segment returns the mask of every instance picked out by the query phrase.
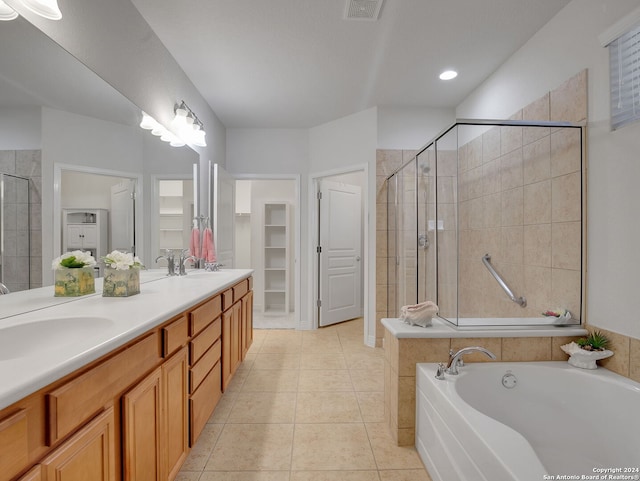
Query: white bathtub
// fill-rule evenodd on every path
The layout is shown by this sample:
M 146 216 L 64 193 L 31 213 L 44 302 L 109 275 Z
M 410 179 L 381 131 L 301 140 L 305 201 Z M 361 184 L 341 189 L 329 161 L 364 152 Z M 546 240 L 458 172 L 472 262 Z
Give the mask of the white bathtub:
M 601 368 L 593 372 L 571 367 L 565 362 L 537 362 L 533 363 L 486 363 L 468 364 L 461 368 L 458 376 L 445 375 L 445 380 L 435 380 L 436 364 L 417 364 L 416 421 L 416 446 L 434 481 L 535 481 L 547 479 L 639 479 L 640 457 L 640 384 Z M 613 475 L 628 474 L 626 478 L 597 478 L 609 469 L 623 469 Z M 510 371 L 517 381 L 514 388 L 503 387 L 502 379 Z M 560 474 L 577 477 L 559 478 Z

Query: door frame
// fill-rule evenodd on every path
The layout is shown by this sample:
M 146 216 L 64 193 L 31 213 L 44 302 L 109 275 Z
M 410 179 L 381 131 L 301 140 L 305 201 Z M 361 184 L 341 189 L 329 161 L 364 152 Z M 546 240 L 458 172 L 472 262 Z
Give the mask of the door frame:
M 61 251 L 62 241 L 61 200 L 61 183 L 62 171 L 69 171 L 81 173 L 126 178 L 136 180 L 135 224 L 134 224 L 137 256 L 144 260 L 146 252 L 144 248 L 145 244 L 144 221 L 144 205 L 143 174 L 76 165 L 74 164 L 54 163 L 53 216 L 53 250 L 54 258 L 58 256 Z M 51 270 L 43 271 L 43 278 L 46 272 L 50 274 Z
M 318 289 L 319 269 L 316 252 L 317 241 L 319 237 L 319 220 L 317 208 L 317 196 L 320 181 L 324 178 L 351 173 L 362 172 L 364 178 L 361 197 L 363 213 L 363 277 L 362 281 L 363 295 L 364 321 L 363 338 L 366 345 L 374 347 L 376 340 L 376 321 L 375 298 L 375 294 L 371 292 L 371 286 L 375 286 L 375 258 L 372 254 L 371 244 L 375 247 L 375 232 L 370 232 L 371 225 L 370 190 L 371 181 L 370 177 L 370 169 L 368 164 L 362 164 L 338 169 L 334 169 L 309 175 L 308 200 L 308 233 L 309 245 L 308 268 L 312 279 L 308 287 L 308 307 L 307 316 L 311 321 L 308 329 L 318 329 L 319 325 L 318 312 L 316 301 Z M 372 226 L 375 228 L 375 221 Z
M 301 176 L 297 174 L 286 174 L 282 175 L 274 174 L 233 174 L 236 180 L 293 180 L 295 185 L 295 195 L 294 216 L 296 225 L 292 230 L 294 237 L 294 286 L 301 286 L 301 263 L 300 259 L 301 247 L 301 191 L 300 187 L 301 181 Z M 299 287 L 295 290 L 294 297 L 294 324 L 301 329 L 301 290 Z

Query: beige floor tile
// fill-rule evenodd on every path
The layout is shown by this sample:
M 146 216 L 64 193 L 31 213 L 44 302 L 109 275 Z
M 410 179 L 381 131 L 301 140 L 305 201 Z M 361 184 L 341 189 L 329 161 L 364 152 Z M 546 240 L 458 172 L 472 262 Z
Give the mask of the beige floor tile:
M 240 391 L 246 379 L 249 375 L 250 371 L 246 370 L 238 370 L 234 375 L 231 381 L 224 392 L 235 392 Z
M 356 392 L 356 396 L 358 401 L 363 421 L 369 423 L 373 423 L 384 422 L 384 392 Z
M 181 471 L 194 471 L 201 472 L 204 468 L 208 460 L 223 429 L 223 425 L 217 424 L 206 424 L 203 430 L 195 445 L 190 452 L 182 466 Z
M 377 469 L 364 425 L 360 423 L 336 424 L 296 424 L 295 429 L 291 469 L 296 471 L 317 470 L 344 470 Z
M 273 470 L 290 470 L 294 424 L 226 424 L 211 455 L 205 467 L 205 471 L 250 471 Z
M 432 481 L 429 475 L 425 469 L 414 469 L 412 470 L 382 470 L 379 472 L 381 481 Z
M 326 353 L 322 352 L 303 352 L 301 357 L 300 368 L 302 369 L 341 370 L 347 369 L 347 364 L 344 355 L 340 352 L 330 352 Z
M 408 469 L 422 469 L 423 465 L 417 452 L 413 446 L 408 447 L 398 446 L 393 442 L 386 423 L 367 423 L 366 427 L 377 465 L 379 470 Z
M 302 346 L 302 351 L 305 352 L 334 353 L 342 353 L 342 345 L 337 337 L 334 339 L 310 339 L 304 338 Z
M 296 398 L 296 393 L 288 392 L 240 392 L 227 419 L 227 423 L 293 423 L 295 418 Z
M 298 388 L 298 392 L 319 391 L 353 391 L 353 386 L 348 370 L 300 370 L 300 379 Z
M 355 390 L 359 392 L 384 392 L 384 366 L 380 369 L 362 370 L 350 370 L 351 379 Z
M 346 360 L 347 366 L 350 369 L 384 369 L 384 357 L 379 355 L 371 348 L 371 352 L 365 351 L 351 351 L 345 352 L 344 356 Z
M 301 342 L 292 342 L 288 340 L 284 339 L 279 339 L 271 340 L 267 339 L 260 348 L 260 353 L 297 353 L 301 352 L 302 348 Z
M 346 471 L 292 471 L 290 480 L 293 481 L 379 481 L 378 472 L 374 470 L 358 471 Z
M 227 471 L 212 471 L 202 473 L 202 477 L 197 481 L 290 481 L 290 475 L 289 471 L 237 471 L 233 472 Z
M 295 392 L 298 388 L 298 379 L 300 370 L 252 370 L 248 375 L 242 388 L 243 392 Z
M 207 422 L 210 423 L 225 423 L 236 399 L 238 392 L 230 391 L 232 392 L 226 391 L 223 395 L 218 403 L 215 408 L 213 413 Z
M 300 366 L 300 361 L 301 357 L 299 353 L 261 353 L 257 354 L 253 364 L 253 369 L 262 370 L 269 369 L 267 370 L 280 369 L 298 369 Z
M 176 477 L 174 481 L 199 481 L 199 478 L 201 474 L 201 471 L 180 471 Z
M 295 423 L 334 423 L 363 422 L 355 392 L 298 392 L 297 405 L 295 411 Z

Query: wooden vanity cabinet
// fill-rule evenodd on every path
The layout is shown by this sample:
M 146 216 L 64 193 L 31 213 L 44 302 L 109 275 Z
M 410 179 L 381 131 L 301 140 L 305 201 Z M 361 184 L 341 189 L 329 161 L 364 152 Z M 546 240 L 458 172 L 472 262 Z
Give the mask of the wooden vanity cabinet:
M 41 462 L 41 469 L 46 480 L 65 481 L 116 481 L 115 447 L 114 436 L 114 408 L 108 408 L 96 417 L 56 449 Z
M 250 289 L 251 285 L 251 278 L 241 281 L 223 293 L 222 334 L 223 338 L 222 347 L 222 381 L 223 391 L 226 390 L 239 365 L 244 359 L 253 339 L 253 317 L 250 311 L 253 307 L 253 293 Z
M 243 359 L 252 341 L 252 301 L 251 280 L 246 279 L 206 300 L 103 357 L 12 405 L 0 411 L 0 481 L 174 481 L 188 453 L 212 414 L 227 384 Z
M 152 481 L 174 479 L 188 452 L 188 421 L 187 385 L 188 365 L 187 347 L 184 347 L 123 396 L 122 401 L 122 414 L 124 481 Z

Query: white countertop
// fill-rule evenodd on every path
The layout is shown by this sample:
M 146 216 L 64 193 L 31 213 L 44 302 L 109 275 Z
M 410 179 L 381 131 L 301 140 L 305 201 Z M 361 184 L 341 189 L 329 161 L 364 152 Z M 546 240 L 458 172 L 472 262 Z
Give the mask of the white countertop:
M 101 297 L 101 279 L 96 279 L 96 294 L 75 298 L 54 298 L 52 286 L 0 296 L 0 410 L 62 377 L 107 354 L 183 311 L 251 275 L 252 269 L 230 269 L 217 272 L 193 271 L 183 277 L 165 277 L 166 270 L 155 269 L 141 272 L 141 293 L 125 298 Z
M 397 318 L 384 318 L 382 323 L 389 332 L 396 338 L 481 338 L 508 337 L 549 337 L 572 336 L 587 336 L 587 330 L 581 327 L 543 326 L 515 326 L 511 327 L 497 326 L 482 326 L 456 327 L 438 318 L 434 318 L 430 327 L 412 326 Z

